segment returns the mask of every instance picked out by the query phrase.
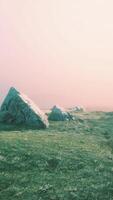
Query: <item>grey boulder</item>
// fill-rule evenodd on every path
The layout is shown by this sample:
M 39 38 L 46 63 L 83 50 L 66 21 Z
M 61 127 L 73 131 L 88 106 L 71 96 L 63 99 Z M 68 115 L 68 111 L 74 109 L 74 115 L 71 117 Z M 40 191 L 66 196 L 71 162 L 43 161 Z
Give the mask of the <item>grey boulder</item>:
M 49 115 L 48 119 L 52 121 L 64 121 L 73 120 L 73 116 L 63 108 L 60 107 L 55 105 L 51 110 L 51 111 Z
M 18 124 L 25 125 L 38 128 L 47 128 L 49 124 L 46 115 L 33 103 L 34 102 L 25 95 L 17 91 L 15 88 L 11 87 L 1 107 L 0 114 L 0 122 L 14 124 Z

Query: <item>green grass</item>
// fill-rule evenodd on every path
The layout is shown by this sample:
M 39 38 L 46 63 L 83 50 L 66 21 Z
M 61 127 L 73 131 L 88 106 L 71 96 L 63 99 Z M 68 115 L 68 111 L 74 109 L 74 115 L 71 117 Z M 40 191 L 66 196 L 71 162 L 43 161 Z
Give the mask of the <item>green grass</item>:
M 21 127 L 15 127 L 0 125 L 0 200 L 113 200 L 113 113 L 102 113 L 96 112 L 92 113 L 77 114 L 77 118 L 76 121 L 64 122 L 51 122 L 48 130 L 27 130 Z

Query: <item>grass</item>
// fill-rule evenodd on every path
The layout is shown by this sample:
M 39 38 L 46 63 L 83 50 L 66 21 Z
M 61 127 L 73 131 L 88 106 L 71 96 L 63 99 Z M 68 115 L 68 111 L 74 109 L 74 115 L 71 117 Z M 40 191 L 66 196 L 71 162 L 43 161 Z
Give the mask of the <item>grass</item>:
M 27 130 L 21 127 L 15 127 L 0 125 L 0 200 L 113 200 L 113 113 L 94 112 L 92 113 L 77 114 L 76 121 L 64 122 L 51 122 L 48 130 Z

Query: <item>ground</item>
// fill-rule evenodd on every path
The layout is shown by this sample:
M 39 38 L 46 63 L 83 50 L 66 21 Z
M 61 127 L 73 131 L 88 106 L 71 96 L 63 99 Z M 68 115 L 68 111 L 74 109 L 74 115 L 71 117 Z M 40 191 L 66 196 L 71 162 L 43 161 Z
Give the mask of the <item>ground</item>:
M 63 122 L 51 122 L 49 129 L 43 130 L 37 130 L 27 129 L 20 127 L 12 127 L 1 124 L 0 127 L 0 200 L 113 200 L 113 113 L 94 112 L 92 113 L 85 113 L 75 114 L 76 116 L 75 121 Z

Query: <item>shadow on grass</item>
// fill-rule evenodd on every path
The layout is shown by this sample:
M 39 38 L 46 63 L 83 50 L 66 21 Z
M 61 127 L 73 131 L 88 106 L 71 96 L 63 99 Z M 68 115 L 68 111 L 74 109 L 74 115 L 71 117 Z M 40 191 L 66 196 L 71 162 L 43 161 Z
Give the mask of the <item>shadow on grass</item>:
M 24 132 L 22 131 L 33 130 L 41 130 L 43 129 L 35 126 L 23 125 L 16 125 L 12 124 L 0 123 L 0 132 L 3 131 L 20 131 Z

